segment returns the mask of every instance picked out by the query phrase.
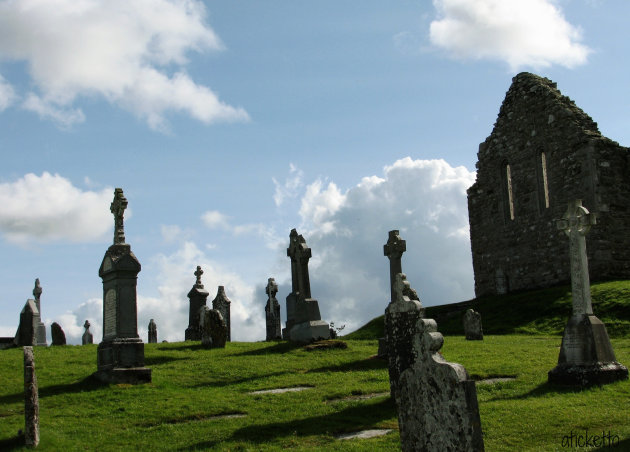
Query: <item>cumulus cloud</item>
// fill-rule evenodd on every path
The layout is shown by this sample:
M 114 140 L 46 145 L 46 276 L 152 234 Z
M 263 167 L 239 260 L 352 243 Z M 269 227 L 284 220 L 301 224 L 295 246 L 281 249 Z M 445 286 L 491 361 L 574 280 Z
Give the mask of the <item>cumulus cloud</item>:
M 296 165 L 290 162 L 289 169 L 289 174 L 283 183 L 279 183 L 274 177 L 272 180 L 275 186 L 275 190 L 273 199 L 277 207 L 281 206 L 285 201 L 285 200 L 297 197 L 300 189 L 303 185 L 303 171 L 299 169 Z
M 352 331 L 374 317 L 382 314 L 389 301 L 389 261 L 383 254 L 383 246 L 387 240 L 389 230 L 398 229 L 407 243 L 407 251 L 403 257 L 403 270 L 425 305 L 441 304 L 465 300 L 474 297 L 472 266 L 468 228 L 466 189 L 474 182 L 475 174 L 462 167 L 452 167 L 443 160 L 413 160 L 407 157 L 384 168 L 384 177 L 373 176 L 364 178 L 355 186 L 343 193 L 330 181 L 326 187 L 319 180 L 309 185 L 302 199 L 301 217 L 303 221 L 299 232 L 303 234 L 312 250 L 311 271 L 312 295 L 319 300 L 323 317 L 337 325 L 346 324 L 346 331 Z
M 0 75 L 0 113 L 8 107 L 8 106 L 12 104 L 16 97 L 14 90 L 10 84 Z
M 98 95 L 112 103 L 130 111 L 147 122 L 154 129 L 165 130 L 168 126 L 165 115 L 171 111 L 187 114 L 200 121 L 208 124 L 221 120 L 248 120 L 248 114 L 241 108 L 236 108 L 221 102 L 213 91 L 208 87 L 195 83 L 185 71 L 188 53 L 222 49 L 222 42 L 206 22 L 206 11 L 202 2 L 193 0 L 145 0 L 130 2 L 123 0 L 47 0 L 20 0 L 0 3 L 0 58 L 25 62 L 37 92 L 27 93 L 23 107 L 67 127 L 85 119 L 83 112 L 73 106 L 78 97 Z M 3 97 L 0 83 L 0 103 Z
M 92 191 L 83 191 L 75 186 L 67 179 L 57 174 L 53 175 L 45 172 L 40 176 L 30 173 L 14 182 L 0 183 L 0 233 L 11 242 L 23 244 L 33 240 L 43 242 L 62 240 L 74 242 L 83 242 L 101 239 L 107 233 L 112 231 L 112 221 L 109 207 L 113 191 L 110 187 L 98 192 Z
M 439 16 L 430 24 L 430 39 L 434 45 L 447 51 L 456 58 L 469 59 L 495 59 L 507 62 L 512 70 L 525 66 L 541 68 L 556 64 L 571 68 L 585 63 L 591 49 L 580 43 L 581 33 L 579 29 L 568 23 L 554 0 L 432 0 Z

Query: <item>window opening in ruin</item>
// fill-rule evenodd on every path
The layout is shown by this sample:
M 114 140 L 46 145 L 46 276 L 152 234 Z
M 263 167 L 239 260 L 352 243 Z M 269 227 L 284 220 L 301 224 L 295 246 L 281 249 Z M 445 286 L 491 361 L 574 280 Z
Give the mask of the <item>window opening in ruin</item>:
M 547 173 L 546 156 L 545 152 L 541 152 L 541 159 L 542 179 L 543 187 L 545 203 L 545 208 L 549 208 L 550 204 L 549 203 L 549 199 L 548 182 Z
M 511 172 L 510 165 L 506 164 L 505 168 L 506 172 L 505 174 L 506 178 L 507 192 L 508 196 L 509 214 L 511 220 L 514 220 L 515 217 L 514 214 L 513 189 L 512 186 Z

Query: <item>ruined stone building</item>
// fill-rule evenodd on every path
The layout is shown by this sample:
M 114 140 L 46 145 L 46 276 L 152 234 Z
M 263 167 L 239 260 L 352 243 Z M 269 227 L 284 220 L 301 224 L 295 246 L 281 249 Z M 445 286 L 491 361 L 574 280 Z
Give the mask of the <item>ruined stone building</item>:
M 556 226 L 556 220 L 562 218 L 570 200 L 581 199 L 588 210 L 597 214 L 597 223 L 591 230 L 587 239 L 587 248 L 591 280 L 630 279 L 630 190 L 629 149 L 601 135 L 595 122 L 570 99 L 562 94 L 551 80 L 528 73 L 521 73 L 514 78 L 501 107 L 492 134 L 479 146 L 476 181 L 468 190 L 469 221 L 476 296 L 551 286 L 570 281 L 568 238 Z

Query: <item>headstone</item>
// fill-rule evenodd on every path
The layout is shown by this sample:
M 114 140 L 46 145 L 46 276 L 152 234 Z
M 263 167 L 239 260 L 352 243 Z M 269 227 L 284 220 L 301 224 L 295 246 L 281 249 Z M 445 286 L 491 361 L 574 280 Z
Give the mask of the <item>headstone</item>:
M 628 369 L 617 361 L 604 324 L 593 314 L 590 287 L 585 236 L 596 221 L 595 215 L 588 212 L 579 199 L 569 203 L 568 209 L 563 219 L 557 221 L 557 227 L 566 233 L 570 240 L 570 262 L 572 293 L 572 314 L 565 328 L 557 366 L 548 373 L 548 382 L 583 387 L 610 383 L 628 378 Z
M 20 314 L 20 323 L 19 323 L 15 338 L 15 342 L 17 346 L 32 346 L 37 345 L 37 331 L 40 320 L 39 313 L 34 299 L 28 299 L 23 308 Z
M 287 255 L 291 260 L 292 292 L 286 297 L 287 317 L 286 327 L 283 331 L 283 338 L 301 342 L 308 342 L 313 340 L 330 338 L 330 329 L 329 324 L 321 320 L 318 300 L 311 298 L 310 281 L 308 267 L 308 262 L 312 255 L 311 250 L 306 244 L 304 237 L 298 234 L 295 228 L 290 231 L 290 245 L 287 251 Z
M 40 298 L 43 290 L 40 284 L 39 278 L 36 278 L 33 293 L 39 316 L 39 320 L 36 326 L 36 345 L 45 346 L 47 345 L 46 334 L 46 329 L 44 324 L 41 320 L 42 313 L 41 308 L 41 302 Z
M 483 340 L 483 332 L 482 327 L 481 314 L 480 314 L 472 309 L 468 309 L 465 313 L 463 317 L 463 322 L 464 332 L 466 340 Z
M 66 339 L 65 334 L 63 330 L 59 324 L 55 322 L 53 322 L 51 326 L 51 332 L 52 344 L 53 346 L 58 345 L 66 345 Z
M 190 301 L 189 312 L 189 323 L 188 327 L 185 331 L 185 340 L 195 340 L 193 341 L 201 340 L 201 331 L 199 328 L 200 321 L 199 314 L 201 307 L 206 305 L 207 299 L 209 292 L 204 290 L 204 286 L 201 281 L 201 277 L 204 271 L 198 265 L 194 274 L 197 280 L 187 295 Z
M 399 382 L 398 418 L 402 451 L 443 451 L 482 452 L 484 448 L 475 382 L 470 380 L 464 367 L 460 364 L 447 362 L 439 352 L 445 338 L 438 332 L 435 320 L 419 318 L 417 322 L 412 343 L 412 354 L 417 357 L 410 367 L 402 372 Z
M 84 324 L 85 331 L 84 332 L 82 336 L 82 345 L 93 344 L 93 336 L 89 329 L 91 325 L 87 319 Z
M 385 336 L 387 344 L 388 365 L 391 395 L 399 407 L 400 394 L 398 388 L 398 381 L 403 371 L 412 366 L 415 360 L 412 343 L 416 333 L 416 328 L 418 320 L 424 317 L 424 309 L 419 300 L 412 300 L 405 294 L 406 288 L 410 286 L 405 274 L 399 272 L 395 277 L 395 297 L 385 310 Z
M 266 323 L 266 341 L 270 341 L 282 338 L 281 333 L 281 328 L 280 305 L 276 298 L 276 294 L 278 291 L 278 286 L 273 278 L 268 278 L 268 283 L 266 287 L 266 294 L 269 296 L 265 307 Z
M 213 309 L 217 310 L 221 313 L 227 328 L 227 341 L 230 342 L 231 340 L 230 309 L 231 302 L 226 295 L 224 286 L 218 286 L 217 294 L 215 298 L 212 302 Z
M 99 380 L 109 383 L 139 383 L 151 381 L 151 369 L 144 367 L 144 344 L 137 333 L 137 300 L 136 295 L 137 275 L 141 269 L 141 265 L 131 250 L 130 245 L 125 243 L 123 216 L 128 203 L 121 188 L 115 188 L 114 199 L 110 207 L 115 219 L 115 230 L 113 244 L 106 252 L 99 270 L 99 275 L 103 281 L 103 341 L 98 345 L 97 358 L 97 371 L 95 375 Z
M 221 313 L 215 309 L 209 309 L 206 305 L 200 309 L 201 330 L 202 332 L 201 343 L 204 348 L 225 348 L 227 340 L 227 326 Z
M 157 326 L 154 320 L 155 319 L 150 319 L 150 321 L 148 327 L 148 343 L 157 343 Z
M 35 369 L 33 350 L 32 346 L 26 346 L 23 348 L 24 358 L 24 382 L 25 404 L 25 445 L 29 447 L 36 447 L 39 443 L 39 411 L 38 386 Z

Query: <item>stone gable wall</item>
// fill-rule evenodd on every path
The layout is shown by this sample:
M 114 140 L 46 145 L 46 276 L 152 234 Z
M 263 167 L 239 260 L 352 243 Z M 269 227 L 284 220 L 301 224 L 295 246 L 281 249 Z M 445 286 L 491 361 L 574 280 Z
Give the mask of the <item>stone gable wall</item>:
M 555 220 L 563 217 L 570 199 L 581 199 L 589 211 L 598 213 L 598 224 L 591 229 L 587 242 L 591 280 L 630 278 L 630 191 L 629 150 L 602 136 L 593 120 L 557 89 L 555 82 L 523 72 L 515 77 L 502 105 L 492 133 L 479 147 L 476 182 L 468 190 L 469 219 L 476 295 L 501 293 L 504 286 L 509 291 L 546 287 L 569 281 L 568 238 L 556 228 Z M 506 165 L 510 166 L 514 220 L 510 214 Z M 546 206 L 541 153 L 545 154 L 549 207 Z M 497 272 L 503 272 L 507 283 L 497 280 Z

